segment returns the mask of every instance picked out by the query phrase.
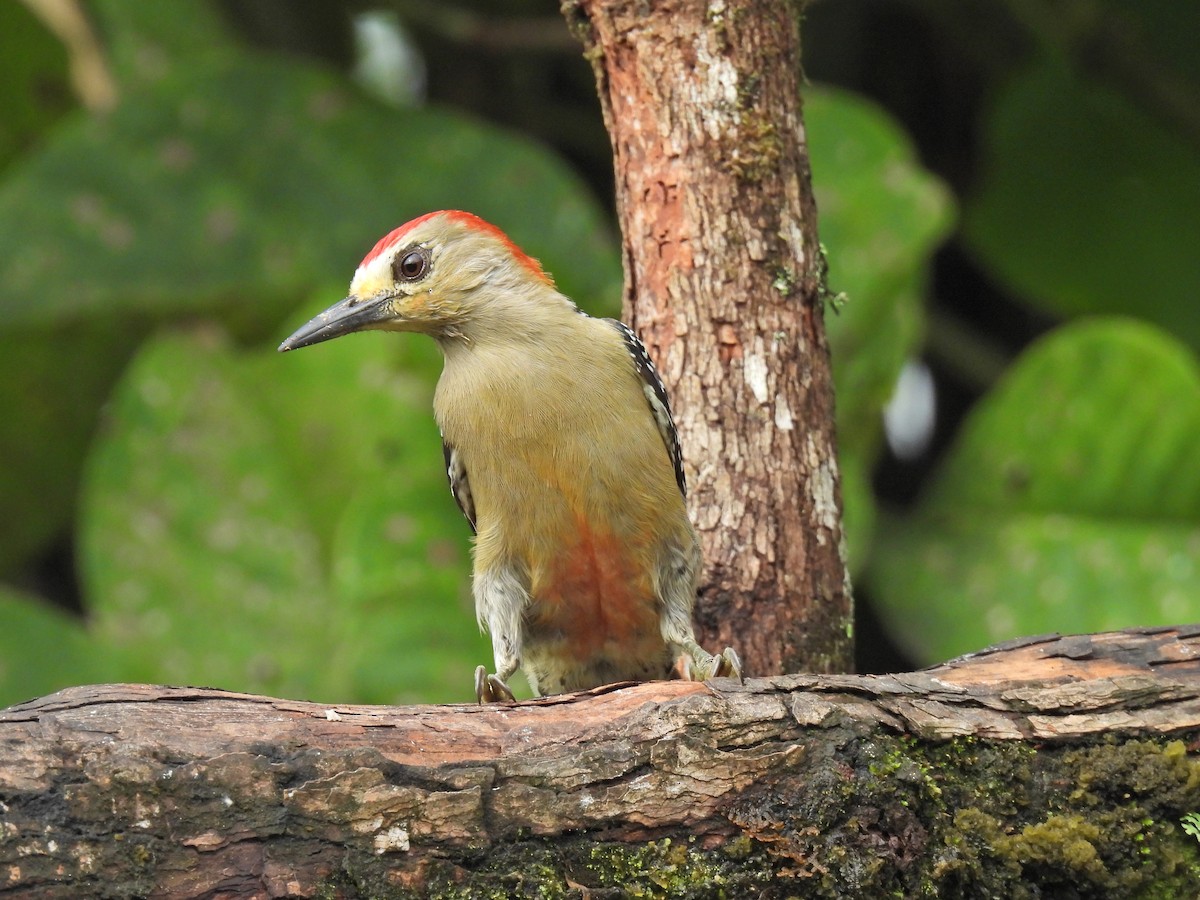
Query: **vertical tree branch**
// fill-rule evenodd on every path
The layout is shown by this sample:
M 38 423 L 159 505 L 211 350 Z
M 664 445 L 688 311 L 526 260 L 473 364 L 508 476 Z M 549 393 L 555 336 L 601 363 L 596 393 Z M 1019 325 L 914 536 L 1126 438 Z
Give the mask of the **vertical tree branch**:
M 564 0 L 563 8 L 593 64 L 615 160 L 618 213 L 624 234 L 625 314 L 654 355 L 672 394 L 687 462 L 692 510 L 705 553 L 706 569 L 696 617 L 706 644 L 735 646 L 743 653 L 749 673 L 846 670 L 852 665 L 851 596 L 844 559 L 830 366 L 821 305 L 820 254 L 800 100 L 799 15 L 792 3 L 743 0 Z

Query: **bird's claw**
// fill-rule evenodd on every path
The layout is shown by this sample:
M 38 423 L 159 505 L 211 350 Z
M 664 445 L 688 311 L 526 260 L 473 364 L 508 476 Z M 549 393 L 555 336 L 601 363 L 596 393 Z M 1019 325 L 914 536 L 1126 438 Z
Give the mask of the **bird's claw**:
M 730 677 L 735 678 L 740 682 L 744 682 L 742 666 L 739 655 L 731 648 L 727 647 L 718 655 L 704 654 L 705 658 L 698 660 L 693 658 L 690 662 L 689 671 L 692 680 L 705 681 L 720 677 Z
M 502 702 L 514 702 L 515 698 L 511 690 L 497 674 L 488 674 L 485 666 L 479 665 L 475 672 L 475 693 L 479 704 Z
M 740 682 L 744 682 L 742 664 L 739 656 L 733 648 L 727 647 L 715 658 L 716 668 L 712 677 L 728 677 L 735 678 Z

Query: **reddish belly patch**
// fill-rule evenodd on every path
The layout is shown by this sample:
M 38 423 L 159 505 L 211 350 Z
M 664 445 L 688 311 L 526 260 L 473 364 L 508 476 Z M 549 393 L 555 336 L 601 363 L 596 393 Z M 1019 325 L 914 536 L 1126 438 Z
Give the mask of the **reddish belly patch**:
M 578 521 L 574 539 L 549 567 L 544 583 L 536 587 L 530 625 L 533 631 L 548 638 L 559 637 L 565 641 L 567 651 L 575 660 L 582 661 L 603 654 L 629 652 L 648 635 L 657 635 L 658 629 L 655 604 L 648 575 L 634 560 L 627 544 L 620 542 L 610 533 L 593 529 L 583 521 Z

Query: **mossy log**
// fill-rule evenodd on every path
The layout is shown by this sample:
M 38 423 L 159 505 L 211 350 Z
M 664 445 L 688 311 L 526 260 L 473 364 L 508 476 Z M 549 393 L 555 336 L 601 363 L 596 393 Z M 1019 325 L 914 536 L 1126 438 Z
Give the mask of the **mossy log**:
M 1200 897 L 1200 845 L 1180 827 L 1181 817 L 1200 808 L 1200 626 L 1018 641 L 919 672 L 880 676 L 786 676 L 704 684 L 674 682 L 622 685 L 513 705 L 385 707 L 333 706 L 203 689 L 121 685 L 74 688 L 0 711 L 0 895 L 7 897 L 316 897 L 461 896 L 616 897 Z

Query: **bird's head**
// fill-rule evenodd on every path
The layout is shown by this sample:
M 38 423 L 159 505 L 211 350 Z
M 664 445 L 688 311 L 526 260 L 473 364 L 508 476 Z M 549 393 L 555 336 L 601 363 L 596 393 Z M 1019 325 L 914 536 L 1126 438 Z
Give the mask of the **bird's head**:
M 500 229 L 470 213 L 452 210 L 429 213 L 402 225 L 380 239 L 360 263 L 351 282 L 349 295 L 301 327 L 278 347 L 281 352 L 307 346 L 349 333 L 368 329 L 425 332 L 443 340 L 465 336 L 473 321 L 493 307 L 538 291 L 553 290 L 553 282 L 536 261 L 519 249 Z

